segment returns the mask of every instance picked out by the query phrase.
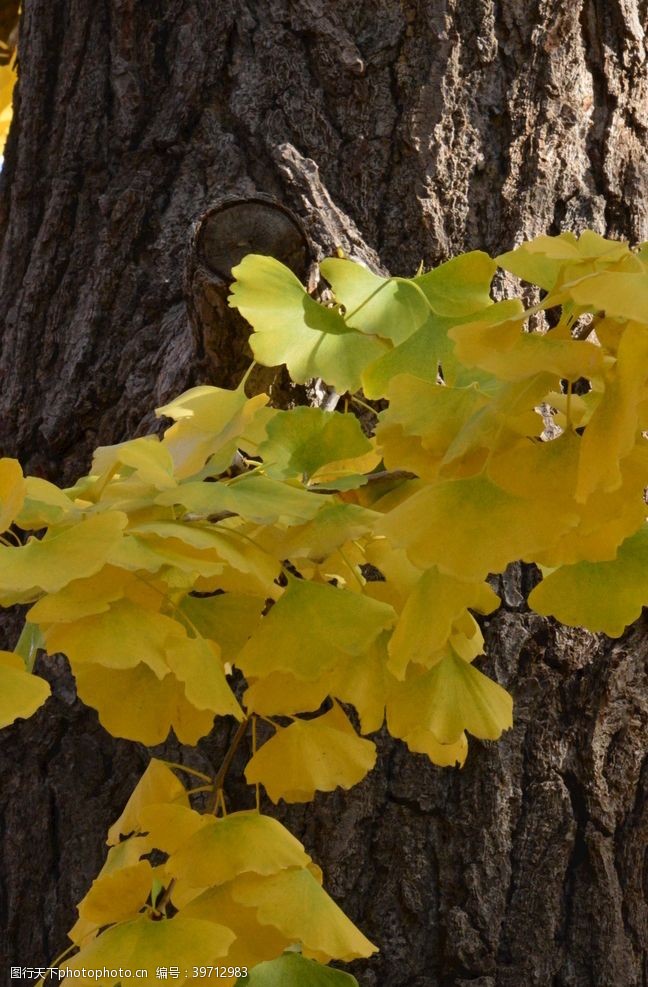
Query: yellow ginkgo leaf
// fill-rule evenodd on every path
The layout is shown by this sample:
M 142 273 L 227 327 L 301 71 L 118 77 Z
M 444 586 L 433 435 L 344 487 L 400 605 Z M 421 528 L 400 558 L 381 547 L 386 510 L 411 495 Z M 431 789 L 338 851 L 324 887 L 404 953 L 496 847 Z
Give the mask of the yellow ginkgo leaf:
M 91 471 L 100 478 L 109 473 L 122 472 L 125 466 L 127 473 L 136 473 L 144 483 L 162 491 L 177 486 L 173 474 L 173 460 L 168 447 L 161 442 L 157 436 L 149 435 L 115 445 L 99 447 L 94 453 Z
M 346 543 L 357 539 L 370 532 L 377 518 L 375 513 L 357 505 L 341 502 L 334 498 L 322 498 L 323 502 L 317 515 L 307 523 L 293 526 L 286 531 L 278 528 L 268 529 L 259 533 L 258 542 L 268 552 L 280 558 L 323 560 Z
M 195 887 L 207 887 L 226 883 L 238 876 L 247 873 L 270 875 L 289 867 L 305 867 L 310 860 L 303 847 L 277 820 L 254 811 L 242 811 L 229 814 L 223 818 L 213 817 L 168 858 L 167 867 L 169 873 Z
M 481 739 L 498 739 L 502 732 L 512 726 L 512 698 L 504 689 L 451 651 L 444 659 L 423 674 L 411 675 L 405 682 L 395 685 L 387 701 L 387 720 L 390 732 L 396 737 L 407 738 L 420 729 L 430 731 L 441 744 L 456 744 L 465 731 Z
M 179 504 L 195 514 L 213 515 L 222 512 L 231 512 L 252 521 L 266 524 L 281 521 L 286 524 L 302 523 L 313 518 L 321 506 L 321 501 L 300 486 L 296 486 L 258 474 L 247 475 L 230 482 L 187 482 L 156 497 L 156 502 L 162 504 Z
M 577 303 L 595 310 L 603 310 L 609 316 L 620 317 L 648 324 L 648 271 L 639 269 L 636 273 L 616 272 L 604 272 L 569 286 L 570 295 Z
M 123 529 L 127 523 L 127 516 L 120 512 L 108 512 L 94 515 L 71 527 L 51 530 L 41 539 L 31 538 L 25 546 L 18 548 L 0 547 L 0 603 L 7 606 L 16 601 L 26 602 L 25 597 L 35 597 L 41 592 L 56 592 L 73 580 L 93 575 L 103 566 L 110 551 L 121 541 Z
M 486 582 L 466 582 L 444 573 L 434 566 L 423 574 L 408 598 L 389 644 L 389 669 L 398 678 L 403 679 L 409 662 L 427 665 L 432 655 L 444 646 L 451 632 L 452 624 L 456 617 L 470 607 L 482 613 L 491 613 L 501 602 Z
M 148 834 L 146 838 L 148 845 L 165 853 L 174 853 L 202 827 L 210 825 L 212 816 L 199 813 L 180 802 L 174 801 L 144 804 L 139 810 L 137 818 L 139 827 Z
M 0 534 L 8 529 L 14 521 L 22 508 L 26 494 L 26 485 L 21 467 L 17 460 L 8 458 L 0 458 Z
M 605 491 L 617 488 L 622 482 L 620 460 L 632 450 L 640 430 L 639 413 L 639 402 L 648 382 L 648 327 L 633 323 L 626 327 L 619 344 L 616 365 L 605 381 L 605 390 L 585 429 L 582 439 L 576 491 L 576 499 L 582 503 L 595 491 L 600 488 Z
M 97 710 L 101 724 L 115 736 L 137 741 L 151 747 L 165 741 L 171 728 L 182 743 L 193 745 L 212 729 L 215 711 L 208 709 L 198 709 L 187 700 L 183 683 L 170 673 L 160 680 L 147 664 L 141 663 L 133 668 L 119 669 L 83 662 L 73 667 L 78 693 L 83 702 Z
M 145 903 L 151 891 L 152 875 L 152 868 L 149 860 L 142 860 L 134 864 L 110 873 L 101 874 L 93 883 L 90 889 L 78 906 L 79 916 L 83 922 L 92 923 L 99 927 L 135 918 Z
M 226 926 L 234 932 L 236 937 L 223 961 L 223 966 L 244 966 L 250 969 L 260 963 L 280 955 L 293 943 L 274 926 L 261 924 L 258 920 L 256 909 L 239 903 L 232 896 L 232 885 L 228 884 L 206 889 L 181 909 L 182 917 L 202 919 Z
M 191 622 L 191 626 L 204 637 L 216 642 L 220 646 L 223 662 L 234 663 L 237 655 L 260 621 L 266 598 L 221 592 L 217 595 L 206 597 L 185 596 L 179 606 L 179 612 Z
M 239 655 L 237 663 L 247 676 L 262 677 L 274 671 L 290 672 L 299 678 L 315 680 L 338 662 L 343 654 L 361 654 L 382 631 L 395 619 L 391 607 L 355 593 L 290 577 L 284 594 L 270 610 Z
M 39 477 L 27 476 L 25 480 L 25 498 L 22 508 L 16 518 L 16 524 L 24 530 L 35 530 L 52 525 L 56 525 L 65 520 L 77 519 L 81 512 L 68 495 L 53 484 Z
M 166 651 L 166 662 L 179 682 L 183 683 L 187 700 L 194 707 L 200 710 L 208 710 L 217 715 L 231 715 L 238 719 L 243 719 L 243 714 L 241 708 L 226 680 L 217 643 L 199 638 L 187 638 L 180 640 L 173 640 L 168 643 Z
M 453 743 L 440 743 L 432 732 L 423 728 L 417 728 L 403 738 L 411 752 L 424 754 L 437 766 L 443 767 L 464 766 L 468 751 L 468 743 L 466 734 L 462 733 L 459 739 Z
M 23 659 L 13 652 L 0 651 L 0 729 L 20 718 L 28 718 L 43 705 L 51 692 L 49 684 L 43 679 L 27 671 Z
M 414 565 L 427 569 L 433 566 L 467 581 L 482 581 L 489 573 L 502 571 L 509 562 L 522 558 L 531 560 L 535 552 L 558 540 L 562 532 L 578 521 L 576 510 L 560 517 L 551 503 L 526 500 L 508 493 L 482 475 L 466 479 L 445 481 L 422 489 L 383 518 L 376 526 L 376 533 L 385 535 L 393 545 L 404 547 Z
M 387 643 L 388 633 L 384 632 L 362 655 L 350 656 L 333 671 L 330 693 L 342 702 L 353 704 L 358 714 L 361 726 L 361 733 L 366 734 L 379 730 L 384 720 L 389 674 L 387 670 Z
M 71 959 L 66 959 L 64 965 L 71 972 L 60 982 L 67 987 L 115 987 L 115 978 L 110 972 L 117 967 L 145 970 L 146 976 L 137 980 L 142 987 L 160 987 L 157 972 L 161 966 L 178 966 L 184 972 L 180 983 L 187 982 L 184 971 L 200 965 L 213 964 L 225 955 L 234 939 L 234 933 L 224 926 L 198 919 L 184 918 L 179 914 L 173 918 L 154 921 L 143 916 L 126 923 L 114 926 L 95 938 Z
M 506 381 L 516 381 L 535 376 L 540 372 L 550 373 L 560 378 L 575 379 L 581 376 L 589 378 L 603 372 L 603 351 L 589 341 L 555 338 L 551 333 L 547 334 L 521 332 L 525 316 L 506 320 L 499 323 L 479 322 L 458 326 L 450 330 L 449 335 L 454 341 L 457 358 L 467 366 L 476 366 L 493 374 Z
M 210 457 L 217 456 L 219 460 L 216 473 L 221 472 L 227 468 L 236 449 L 236 441 L 253 419 L 257 411 L 267 404 L 267 395 L 261 394 L 248 400 L 242 388 L 232 391 L 206 385 L 192 389 L 156 411 L 157 416 L 165 415 L 174 419 L 176 423 L 166 431 L 162 441 L 173 460 L 175 476 L 180 479 L 196 474 Z
M 41 598 L 29 611 L 29 621 L 43 625 L 51 623 L 65 623 L 75 621 L 88 616 L 108 611 L 111 604 L 125 596 L 134 585 L 142 586 L 142 581 L 128 571 L 111 566 L 104 566 L 99 572 L 85 579 L 74 580 L 56 593 L 51 593 Z
M 360 781 L 375 765 L 376 753 L 375 744 L 358 736 L 340 707 L 335 703 L 331 710 L 315 719 L 295 721 L 286 728 L 278 728 L 276 734 L 261 747 L 248 763 L 245 773 L 248 784 L 262 783 L 274 803 L 281 798 L 288 802 L 310 801 L 316 791 L 331 791 L 338 787 L 348 789 Z
M 334 677 L 330 672 L 314 680 L 306 680 L 300 679 L 286 672 L 273 672 L 264 677 L 253 681 L 244 693 L 243 702 L 247 711 L 267 716 L 290 715 L 317 710 L 329 694 Z
M 595 562 L 585 561 L 555 569 L 530 594 L 529 603 L 539 614 L 555 616 L 565 624 L 584 627 L 594 632 L 603 632 L 613 637 L 619 637 L 628 625 L 638 618 L 643 607 L 648 605 L 648 523 L 644 525 L 638 532 L 625 540 L 618 550 L 617 557 L 611 561 Z
M 158 759 L 152 758 L 118 819 L 113 823 L 108 832 L 108 843 L 112 845 L 119 843 L 120 836 L 128 836 L 132 833 L 142 832 L 146 829 L 141 822 L 141 812 L 148 805 L 162 803 L 170 803 L 179 805 L 189 809 L 189 801 L 184 787 L 173 771 Z
M 180 623 L 162 614 L 145 610 L 124 597 L 113 602 L 105 612 L 89 615 L 69 623 L 55 623 L 44 629 L 44 637 L 49 653 L 64 652 L 75 669 L 78 664 L 88 662 L 116 669 L 134 668 L 139 662 L 145 662 L 160 679 L 169 673 L 170 666 L 167 661 L 167 648 L 187 640 L 185 629 Z
M 368 956 L 377 951 L 375 946 L 355 927 L 323 889 L 308 869 L 292 868 L 267 877 L 246 874 L 232 883 L 231 896 L 240 904 L 256 908 L 258 922 L 278 928 L 290 941 L 302 943 L 304 955 L 325 963 L 333 959 L 347 961 Z

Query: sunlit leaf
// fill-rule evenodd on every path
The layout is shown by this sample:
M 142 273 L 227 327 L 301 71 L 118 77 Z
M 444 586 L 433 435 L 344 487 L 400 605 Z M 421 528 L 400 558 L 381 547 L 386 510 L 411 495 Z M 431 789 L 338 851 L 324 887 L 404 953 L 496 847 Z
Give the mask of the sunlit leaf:
M 256 331 L 249 341 L 256 361 L 266 366 L 287 365 L 293 381 L 304 384 L 309 378 L 320 377 L 340 391 L 358 390 L 363 368 L 385 351 L 386 346 L 376 339 L 350 329 L 336 310 L 325 307 L 312 299 L 289 269 L 271 257 L 248 255 L 232 272 L 235 279 L 229 304 L 238 309 Z
M 648 525 L 644 525 L 637 533 L 626 539 L 620 547 L 615 560 L 602 562 L 582 562 L 557 569 L 549 574 L 530 594 L 529 603 L 539 614 L 555 616 L 564 623 L 587 628 L 595 632 L 604 632 L 613 637 L 620 636 L 627 625 L 638 618 L 643 607 L 648 605 Z
M 347 789 L 359 782 L 374 766 L 376 758 L 375 744 L 358 736 L 340 707 L 336 703 L 330 711 L 314 719 L 296 720 L 288 727 L 279 729 L 256 753 L 248 763 L 245 774 L 249 783 L 262 783 L 275 804 L 281 797 L 288 802 L 310 801 L 316 791 L 332 791 L 338 786 Z
M 73 580 L 92 575 L 102 567 L 110 550 L 118 544 L 127 521 L 126 516 L 119 512 L 109 512 L 91 516 L 74 526 L 46 533 L 42 539 L 32 538 L 22 547 L 10 548 L 0 547 L 0 602 L 5 606 L 17 601 L 24 602 L 27 595 L 37 596 L 41 591 L 56 592 Z

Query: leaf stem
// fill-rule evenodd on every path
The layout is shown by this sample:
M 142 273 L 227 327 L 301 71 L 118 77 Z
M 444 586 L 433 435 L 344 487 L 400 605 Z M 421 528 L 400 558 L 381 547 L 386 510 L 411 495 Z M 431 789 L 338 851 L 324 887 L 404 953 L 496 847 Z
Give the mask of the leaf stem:
M 213 780 L 214 797 L 211 805 L 208 811 L 215 814 L 217 810 L 219 802 L 219 794 L 222 789 L 224 780 L 231 765 L 234 756 L 247 730 L 251 717 L 247 716 L 240 723 L 218 771 Z

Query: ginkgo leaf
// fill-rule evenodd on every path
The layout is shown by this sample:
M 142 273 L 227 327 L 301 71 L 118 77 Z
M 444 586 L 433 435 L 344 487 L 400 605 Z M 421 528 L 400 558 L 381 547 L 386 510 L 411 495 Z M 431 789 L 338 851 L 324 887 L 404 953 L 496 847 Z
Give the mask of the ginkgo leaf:
M 219 556 L 224 562 L 245 573 L 254 574 L 260 582 L 270 587 L 280 572 L 279 563 L 264 552 L 250 539 L 240 535 L 236 529 L 231 529 L 223 524 L 217 526 L 186 524 L 179 522 L 156 522 L 143 524 L 131 528 L 133 535 L 145 539 L 154 550 L 159 546 L 163 551 L 166 543 L 173 550 L 176 542 L 188 546 L 190 558 L 192 549 L 195 553 L 212 552 Z
M 8 458 L 0 458 L 0 534 L 8 529 L 14 521 L 22 508 L 26 494 L 26 485 L 21 467 L 17 460 Z
M 301 523 L 310 519 L 316 514 L 321 505 L 318 499 L 301 487 L 280 482 L 267 476 L 257 474 L 239 477 L 228 483 L 187 482 L 158 496 L 155 502 L 163 504 L 180 504 L 193 513 L 208 515 L 226 511 L 263 524 L 275 523 L 280 519 L 287 524 Z
M 92 464 L 92 473 L 101 478 L 115 470 L 119 472 L 125 466 L 129 472 L 135 472 L 146 483 L 161 491 L 177 485 L 173 475 L 173 460 L 167 444 L 163 444 L 157 436 L 151 435 L 110 446 L 98 447 L 94 454 Z
M 501 255 L 496 259 L 500 266 L 529 282 L 537 284 L 549 292 L 562 280 L 561 275 L 567 267 L 576 276 L 585 276 L 589 270 L 595 270 L 594 262 L 599 259 L 612 265 L 632 258 L 626 242 L 608 240 L 589 230 L 583 232 L 579 238 L 569 231 L 564 232 L 557 236 L 539 236 L 511 251 Z
M 71 527 L 50 531 L 41 539 L 32 538 L 21 548 L 0 548 L 0 603 L 6 606 L 18 601 L 25 602 L 25 596 L 37 596 L 41 591 L 56 592 L 73 580 L 92 575 L 103 566 L 109 553 L 122 539 L 122 532 L 127 523 L 126 515 L 119 512 L 107 512 L 89 517 Z
M 288 987 L 358 987 L 358 981 L 348 973 L 319 964 L 296 953 L 287 953 L 275 959 L 261 963 L 250 970 L 249 974 L 237 981 L 237 987 Z
M 451 259 L 426 273 L 412 279 L 424 294 L 430 306 L 435 313 L 455 319 L 469 316 L 491 305 L 490 290 L 492 280 L 497 268 L 496 262 L 483 251 L 472 251 Z
M 164 802 L 148 802 L 139 807 L 137 813 L 137 825 L 141 831 L 147 834 L 146 838 L 148 849 L 152 847 L 168 854 L 174 853 L 187 842 L 201 828 L 211 825 L 213 816 L 199 813 L 190 808 L 181 801 L 166 801 Z
M 220 658 L 220 650 L 216 643 L 198 638 L 170 639 L 166 649 L 166 662 L 178 681 L 183 684 L 186 698 L 193 707 L 199 710 L 207 710 L 216 715 L 231 715 L 238 719 L 243 719 L 242 710 L 227 682 Z
M 144 987 L 159 987 L 157 972 L 161 966 L 177 966 L 184 971 L 200 965 L 211 964 L 226 955 L 235 933 L 225 927 L 199 919 L 185 918 L 179 914 L 175 918 L 155 921 L 143 916 L 108 929 L 81 949 L 73 958 L 65 960 L 65 968 L 71 972 L 60 982 L 67 987 L 114 987 L 115 979 L 110 972 L 117 967 L 145 971 L 145 977 L 137 980 Z
M 44 637 L 49 653 L 64 652 L 75 668 L 81 663 L 93 663 L 116 669 L 134 668 L 140 662 L 146 663 L 160 679 L 169 673 L 169 666 L 166 659 L 168 647 L 186 640 L 186 631 L 181 624 L 169 617 L 143 609 L 128 599 L 120 599 L 113 602 L 105 612 L 89 615 L 69 623 L 55 623 L 44 629 Z
M 427 299 L 415 282 L 400 278 L 382 277 L 373 273 L 360 264 L 347 259 L 327 258 L 320 265 L 322 274 L 332 287 L 337 301 L 346 308 L 343 316 L 345 324 L 366 334 L 389 338 L 397 345 L 418 329 L 426 319 L 430 310 Z
M 362 369 L 386 350 L 386 346 L 378 340 L 350 329 L 336 310 L 323 306 L 310 297 L 293 273 L 274 258 L 250 254 L 232 272 L 235 278 L 229 302 L 232 307 L 236 307 L 255 330 L 249 341 L 256 361 L 266 366 L 276 366 L 285 362 L 294 381 L 303 384 L 310 378 L 321 377 L 340 392 L 358 390 Z
M 232 885 L 228 884 L 207 889 L 182 906 L 182 916 L 189 918 L 197 918 L 225 925 L 235 933 L 236 937 L 223 961 L 223 965 L 245 967 L 249 968 L 281 955 L 292 943 L 274 926 L 261 924 L 258 920 L 256 910 L 252 907 L 242 905 L 233 899 L 231 892 Z M 173 899 L 177 898 L 174 886 Z
M 392 623 L 394 616 L 391 607 L 348 591 L 289 577 L 285 592 L 263 619 L 258 629 L 250 638 L 238 656 L 237 664 L 247 676 L 260 677 L 274 671 L 285 671 L 304 679 L 315 679 L 339 661 L 342 654 L 361 654 L 382 631 Z
M 273 672 L 268 675 L 253 681 L 244 693 L 243 702 L 248 712 L 253 712 L 264 716 L 287 715 L 317 710 L 329 694 L 333 680 L 330 672 L 313 681 L 303 681 L 286 672 Z
M 605 311 L 606 315 L 634 320 L 643 323 L 648 323 L 648 271 L 639 269 L 636 273 L 614 272 L 604 272 L 575 284 L 569 286 L 570 295 L 577 303 L 592 309 Z
M 353 704 L 358 714 L 363 735 L 381 729 L 384 720 L 386 698 L 388 693 L 387 644 L 388 633 L 384 632 L 362 655 L 350 656 L 333 671 L 329 690 L 330 694 L 343 702 Z
M 426 665 L 433 654 L 443 647 L 450 635 L 453 622 L 468 606 L 482 613 L 491 613 L 501 602 L 487 583 L 467 582 L 442 572 L 434 566 L 423 574 L 408 598 L 389 644 L 390 659 L 388 667 L 396 677 L 402 679 L 410 662 Z
M 141 812 L 148 805 L 162 803 L 174 803 L 189 809 L 189 801 L 184 787 L 173 771 L 158 759 L 152 758 L 118 819 L 113 823 L 108 832 L 108 844 L 113 845 L 119 843 L 120 836 L 127 836 L 133 833 L 144 831 L 141 822 Z
M 268 424 L 267 439 L 259 446 L 258 453 L 266 463 L 269 474 L 275 476 L 309 478 L 323 466 L 342 459 L 349 460 L 362 458 L 373 451 L 371 443 L 363 433 L 358 420 L 352 415 L 326 411 L 312 407 L 298 407 L 288 411 L 281 412 Z
M 43 679 L 27 671 L 23 659 L 16 653 L 0 650 L 0 728 L 7 726 L 19 718 L 28 718 L 43 705 L 51 692 L 49 684 Z
M 482 475 L 466 479 L 445 481 L 422 489 L 381 519 L 376 526 L 376 533 L 386 535 L 394 545 L 404 547 L 413 563 L 421 568 L 429 568 L 435 564 L 440 570 L 469 581 L 481 581 L 491 572 L 501 572 L 510 561 L 522 558 L 531 560 L 534 552 L 557 540 L 562 531 L 577 521 L 576 513 L 558 518 L 552 503 L 534 501 L 532 512 L 528 500 L 508 493 Z
M 441 767 L 464 766 L 468 751 L 468 744 L 466 734 L 462 733 L 459 739 L 452 743 L 441 743 L 431 731 L 420 727 L 413 730 L 402 738 L 411 752 L 425 754 L 431 762 Z
M 376 753 L 375 744 L 358 736 L 340 707 L 336 703 L 331 710 L 315 719 L 294 721 L 289 727 L 281 728 L 257 751 L 248 763 L 245 773 L 248 783 L 262 783 L 274 803 L 281 798 L 288 802 L 310 801 L 316 791 L 332 791 L 338 786 L 347 789 L 360 781 L 375 765 Z
M 291 868 L 269 876 L 245 875 L 233 882 L 231 894 L 241 904 L 256 908 L 258 920 L 263 924 L 275 926 L 292 942 L 301 942 L 305 955 L 323 962 L 335 959 L 346 961 L 369 956 L 378 950 L 350 921 L 322 888 L 308 869 Z
M 387 722 L 392 736 L 407 738 L 420 729 L 429 730 L 441 744 L 454 744 L 459 741 L 464 730 L 481 739 L 498 739 L 502 732 L 512 726 L 512 698 L 502 687 L 456 655 L 451 652 L 430 670 L 420 675 L 412 675 L 406 681 L 395 686 L 387 702 Z
M 152 877 L 152 868 L 149 860 L 143 860 L 113 872 L 101 874 L 93 883 L 90 889 L 78 906 L 79 916 L 84 923 L 92 923 L 99 927 L 135 918 L 145 903 L 151 891 Z
M 187 700 L 183 684 L 171 673 L 160 679 L 146 664 L 141 663 L 133 668 L 117 669 L 83 662 L 75 666 L 74 672 L 78 693 L 83 702 L 97 710 L 101 724 L 114 736 L 138 741 L 148 746 L 154 746 L 165 741 L 172 727 L 181 743 L 194 744 L 212 729 L 215 712 L 196 708 Z M 128 696 L 128 702 L 124 703 L 124 696 Z
M 436 384 L 439 364 L 442 368 L 444 380 L 447 384 L 465 386 L 479 379 L 480 372 L 462 370 L 454 353 L 454 344 L 448 332 L 458 324 L 472 319 L 478 310 L 481 322 L 498 321 L 505 317 L 515 318 L 524 310 L 520 300 L 510 299 L 484 309 L 479 308 L 461 317 L 438 316 L 431 314 L 419 330 L 402 343 L 368 366 L 363 373 L 363 386 L 366 396 L 372 399 L 384 397 L 390 389 L 392 379 L 401 374 L 409 374 Z M 467 379 L 459 380 L 460 375 Z
M 305 524 L 292 526 L 288 531 L 277 529 L 267 529 L 258 536 L 258 542 L 267 551 L 280 558 L 324 560 L 346 543 L 359 538 L 371 531 L 379 515 L 357 505 L 341 502 L 335 498 L 322 498 L 323 502 L 320 510 L 313 520 Z
M 173 459 L 175 476 L 181 479 L 197 473 L 211 456 L 218 454 L 220 460 L 218 473 L 227 468 L 236 449 L 236 441 L 253 419 L 257 411 L 263 408 L 267 401 L 267 395 L 263 394 L 248 399 L 242 387 L 232 391 L 203 385 L 192 389 L 168 404 L 155 410 L 158 416 L 165 415 L 174 419 L 176 423 L 164 433 L 163 443 Z
M 603 366 L 603 351 L 589 341 L 557 338 L 552 334 L 521 332 L 526 315 L 511 317 L 506 316 L 497 322 L 485 320 L 457 326 L 449 331 L 449 337 L 455 341 L 455 354 L 460 361 L 468 366 L 478 366 L 503 380 L 514 381 L 534 376 L 540 372 L 548 372 L 560 378 L 576 379 L 581 376 L 589 378 L 602 372 Z
M 65 520 L 80 517 L 80 510 L 68 495 L 53 484 L 39 477 L 27 476 L 25 480 L 25 499 L 21 509 L 15 520 L 16 524 L 24 530 L 37 530 L 46 526 L 56 525 Z
M 566 624 L 584 627 L 594 632 L 603 632 L 613 637 L 620 636 L 627 625 L 638 618 L 643 607 L 648 605 L 648 523 L 622 543 L 614 560 L 601 562 L 583 562 L 559 568 L 549 574 L 530 594 L 529 603 L 541 615 L 552 615 Z
M 166 864 L 169 873 L 195 887 L 206 887 L 225 883 L 242 874 L 272 875 L 286 868 L 306 866 L 310 860 L 303 847 L 277 820 L 254 811 L 241 811 L 228 814 L 225 818 L 213 817 L 171 856 Z
M 648 327 L 630 323 L 626 328 L 619 344 L 614 375 L 606 380 L 605 390 L 585 429 L 582 440 L 575 499 L 583 503 L 596 489 L 613 490 L 622 483 L 620 460 L 633 449 L 639 429 L 639 402 L 648 382 Z
M 208 597 L 185 596 L 179 606 L 179 613 L 187 618 L 195 630 L 206 638 L 215 641 L 219 644 L 224 662 L 234 663 L 239 652 L 258 625 L 265 605 L 265 598 L 229 593 L 221 593 Z

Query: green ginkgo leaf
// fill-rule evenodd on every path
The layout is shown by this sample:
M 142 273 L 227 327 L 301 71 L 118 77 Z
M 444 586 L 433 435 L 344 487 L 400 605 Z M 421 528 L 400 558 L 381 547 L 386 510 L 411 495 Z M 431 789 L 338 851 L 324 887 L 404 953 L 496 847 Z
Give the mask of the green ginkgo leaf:
M 648 523 L 622 543 L 614 560 L 601 562 L 584 561 L 557 569 L 549 574 L 530 594 L 529 603 L 540 614 L 554 616 L 565 624 L 584 627 L 594 632 L 603 632 L 613 637 L 619 637 L 628 625 L 638 618 L 643 607 L 648 605 Z
M 232 271 L 235 279 L 229 304 L 237 308 L 256 331 L 249 341 L 256 361 L 266 366 L 274 366 L 285 363 L 293 380 L 303 384 L 310 378 L 320 377 L 340 391 L 355 391 L 360 387 L 362 369 L 387 349 L 385 343 L 349 328 L 337 310 L 325 307 L 310 297 L 293 273 L 278 261 L 267 256 L 249 255 Z
M 352 976 L 344 972 L 324 966 L 297 953 L 287 953 L 275 959 L 258 964 L 252 969 L 248 975 L 238 980 L 236 987 L 358 987 L 358 981 Z

